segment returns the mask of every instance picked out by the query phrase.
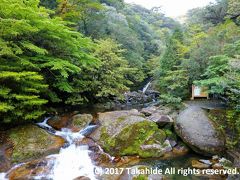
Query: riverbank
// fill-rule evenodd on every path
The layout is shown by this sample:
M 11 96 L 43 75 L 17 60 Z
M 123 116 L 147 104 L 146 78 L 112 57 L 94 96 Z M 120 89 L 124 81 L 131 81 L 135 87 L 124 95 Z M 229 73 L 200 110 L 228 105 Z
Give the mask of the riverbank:
M 172 167 L 177 169 L 186 168 L 210 169 L 216 167 L 224 169 L 229 167 L 221 163 L 221 156 L 213 158 L 204 156 L 193 151 L 191 146 L 187 146 L 181 141 L 185 138 L 177 136 L 173 125 L 179 117 L 178 112 L 166 106 L 156 107 L 152 106 L 137 110 L 114 111 L 98 113 L 93 116 L 89 114 L 79 114 L 76 112 L 61 116 L 56 116 L 36 125 L 32 125 L 35 130 L 25 129 L 26 132 L 30 131 L 30 136 L 22 137 L 21 143 L 25 141 L 24 150 L 19 149 L 16 143 L 3 151 L 5 156 L 1 156 L 1 164 L 6 164 L 5 170 L 1 170 L 8 173 L 0 174 L 8 179 L 26 178 L 24 179 L 45 179 L 43 178 L 61 179 L 61 177 L 69 177 L 72 179 L 79 177 L 87 177 L 91 179 L 97 179 L 102 178 L 94 174 L 94 167 L 103 168 L 121 168 L 141 166 L 145 166 L 149 168 L 157 167 L 161 169 Z M 52 150 L 41 154 L 34 147 L 39 145 L 38 140 L 40 136 L 35 136 L 44 130 L 48 135 L 42 138 L 49 139 L 47 136 L 56 136 L 63 139 L 65 143 L 58 146 L 56 155 Z M 171 178 L 179 178 L 184 177 L 180 174 L 173 174 L 169 175 L 163 175 Z M 197 175 L 189 174 L 188 180 Z M 35 137 L 36 141 L 31 141 L 31 136 Z M 228 177 L 222 174 L 221 178 L 225 179 Z M 109 176 L 116 179 L 120 176 Z M 35 153 L 30 153 L 31 148 Z M 13 161 L 13 156 L 18 157 Z M 43 150 L 48 147 L 44 145 Z M 15 130 L 15 134 L 20 133 Z M 17 151 L 18 156 L 14 155 Z M 4 159 L 9 161 L 5 163 Z M 66 172 L 63 176 L 62 172 Z

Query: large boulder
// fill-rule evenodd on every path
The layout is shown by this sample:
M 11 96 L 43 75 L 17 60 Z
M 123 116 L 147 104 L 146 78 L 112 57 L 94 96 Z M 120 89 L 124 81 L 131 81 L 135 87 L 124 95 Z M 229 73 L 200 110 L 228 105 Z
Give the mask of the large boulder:
M 144 118 L 141 113 L 136 110 L 132 110 L 130 111 L 117 111 L 102 113 L 99 114 L 99 128 L 94 131 L 90 136 L 93 140 L 97 142 L 105 151 L 114 156 L 137 155 L 144 158 L 149 157 L 161 157 L 164 153 L 172 150 L 169 141 L 166 140 L 166 136 L 164 131 L 160 130 L 155 123 L 151 121 Z
M 24 125 L 26 126 L 22 126 L 9 130 L 8 134 L 9 138 L 13 145 L 12 154 L 11 158 L 12 162 L 21 162 L 33 159 L 35 159 L 51 154 L 55 153 L 63 146 L 65 142 L 63 138 L 49 134 L 44 130 L 34 125 Z
M 215 123 L 211 120 L 209 118 L 206 112 L 202 108 L 195 106 L 191 106 L 181 112 L 175 122 L 175 129 L 177 133 L 182 139 L 185 143 L 189 145 L 195 152 L 200 153 L 204 155 L 208 155 L 221 154 L 225 149 L 225 139 L 223 133 L 219 130 L 217 128 Z

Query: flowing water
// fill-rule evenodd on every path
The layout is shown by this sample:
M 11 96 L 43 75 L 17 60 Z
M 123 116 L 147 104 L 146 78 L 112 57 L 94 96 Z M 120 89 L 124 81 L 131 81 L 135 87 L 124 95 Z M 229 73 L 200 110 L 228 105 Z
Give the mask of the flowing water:
M 149 82 L 144 86 L 142 91 L 143 93 L 144 94 L 147 90 L 151 84 L 151 81 Z
M 101 168 L 95 166 L 92 161 L 89 155 L 90 153 L 89 147 L 85 145 L 79 145 L 79 143 L 84 137 L 92 132 L 92 130 L 96 128 L 96 125 L 89 126 L 82 130 L 78 132 L 72 132 L 70 129 L 64 128 L 60 131 L 57 131 L 47 124 L 48 118 L 46 118 L 43 122 L 36 124 L 50 133 L 55 135 L 60 136 L 66 140 L 66 145 L 60 150 L 58 154 L 54 154 L 46 157 L 45 159 L 47 163 L 46 167 L 48 170 L 41 173 L 37 173 L 37 175 L 29 174 L 29 179 L 50 180 L 72 180 L 79 177 L 87 177 L 93 180 L 100 178 L 95 176 L 94 171 L 95 168 Z M 157 167 L 163 169 L 170 167 L 174 167 L 178 168 L 191 166 L 191 160 L 194 159 L 204 158 L 197 155 L 194 153 L 188 155 L 173 159 L 166 160 L 154 159 L 147 159 L 139 163 L 138 165 L 146 165 L 152 167 Z M 7 175 L 15 169 L 20 167 L 25 164 L 18 164 L 12 168 L 9 172 L 5 173 L 0 173 L 0 180 L 8 180 Z M 184 176 L 176 175 L 169 178 L 172 179 L 182 179 Z M 191 180 L 192 176 L 184 177 L 185 180 Z M 145 86 L 145 90 L 150 86 L 150 82 Z M 99 149 L 103 151 L 100 146 Z M 109 157 L 110 159 L 113 157 Z
M 43 122 L 36 124 L 51 133 L 55 135 L 63 137 L 66 141 L 67 145 L 60 150 L 58 154 L 54 154 L 46 157 L 47 162 L 47 166 L 48 171 L 35 175 L 29 173 L 29 179 L 50 180 L 73 180 L 79 177 L 87 177 L 93 180 L 98 179 L 94 173 L 95 168 L 101 168 L 95 166 L 92 161 L 89 155 L 90 151 L 88 146 L 84 145 L 79 145 L 78 141 L 81 141 L 84 137 L 84 135 L 89 134 L 97 125 L 93 125 L 89 126 L 82 130 L 78 132 L 73 132 L 69 129 L 64 128 L 60 131 L 57 131 L 47 124 L 48 118 L 46 118 Z M 151 159 L 147 159 L 142 161 L 137 165 L 146 165 L 152 167 L 157 167 L 163 169 L 170 167 L 180 168 L 185 167 L 191 167 L 191 159 L 201 158 L 195 154 L 188 154 L 188 155 L 173 159 L 167 160 Z M 0 173 L 0 180 L 8 180 L 7 174 L 13 170 L 25 164 L 24 163 L 14 166 L 8 173 Z M 178 175 L 168 177 L 171 179 L 177 179 L 182 178 L 185 180 L 191 180 L 192 176 L 185 177 Z M 101 147 L 98 148 L 101 150 Z
M 48 117 L 42 123 L 38 123 L 38 125 L 46 130 L 51 133 L 64 138 L 67 142 L 67 146 L 62 148 L 58 154 L 51 155 L 47 157 L 48 161 L 48 166 L 51 171 L 46 174 L 42 174 L 35 176 L 31 176 L 31 178 L 36 179 L 59 180 L 68 180 L 74 179 L 81 176 L 90 178 L 92 180 L 96 179 L 94 172 L 94 170 L 96 167 L 92 162 L 91 158 L 89 156 L 90 151 L 87 145 L 80 145 L 76 144 L 83 139 L 85 134 L 89 133 L 92 129 L 96 127 L 95 125 L 89 126 L 79 132 L 73 132 L 69 129 L 62 129 L 61 131 L 57 131 L 47 124 Z M 0 173 L 0 180 L 7 180 L 6 175 L 9 173 Z M 14 166 L 9 172 L 15 169 L 24 164 L 19 164 L 21 165 Z

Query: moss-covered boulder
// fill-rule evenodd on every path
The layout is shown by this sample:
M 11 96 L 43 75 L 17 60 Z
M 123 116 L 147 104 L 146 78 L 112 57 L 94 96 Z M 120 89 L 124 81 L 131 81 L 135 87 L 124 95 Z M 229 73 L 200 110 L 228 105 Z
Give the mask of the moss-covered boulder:
M 157 125 L 153 122 L 144 118 L 137 110 L 132 110 L 130 111 L 117 111 L 102 113 L 99 114 L 99 128 L 94 131 L 90 136 L 94 140 L 102 147 L 105 151 L 114 156 L 137 155 L 144 158 L 151 157 L 161 157 L 166 152 L 172 150 L 170 145 L 166 138 L 164 131 L 160 130 Z
M 27 126 L 22 126 L 9 130 L 8 134 L 9 138 L 13 145 L 13 149 L 11 158 L 13 163 L 14 162 L 22 162 L 38 158 L 57 152 L 64 144 L 64 139 L 60 137 L 52 135 L 48 133 L 44 130 L 34 125 L 25 125 Z

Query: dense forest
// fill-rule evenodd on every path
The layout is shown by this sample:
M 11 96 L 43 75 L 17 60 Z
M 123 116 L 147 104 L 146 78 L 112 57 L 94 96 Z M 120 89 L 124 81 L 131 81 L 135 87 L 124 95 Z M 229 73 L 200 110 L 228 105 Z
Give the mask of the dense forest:
M 120 96 L 131 87 L 135 86 L 146 78 L 149 70 L 147 64 L 148 60 L 153 56 L 159 56 L 164 45 L 165 38 L 170 31 L 177 23 L 171 19 L 166 17 L 156 10 L 154 11 L 147 10 L 139 6 L 126 5 L 121 1 L 106 1 L 88 0 L 68 1 L 64 0 L 60 1 L 41 1 L 35 0 L 25 1 L 11 0 L 13 1 L 2 0 L 0 3 L 1 28 L 1 104 L 0 109 L 1 121 L 5 123 L 25 120 L 27 121 L 36 119 L 40 117 L 45 113 L 46 107 L 59 105 L 63 106 L 68 105 L 76 105 L 109 99 L 115 96 Z
M 240 0 L 221 0 L 202 8 L 193 9 L 188 12 L 185 23 L 181 24 L 173 19 L 167 17 L 161 12 L 161 8 L 154 8 L 149 10 L 137 5 L 127 4 L 122 0 L 0 0 L 0 7 L 0 124 L 29 122 L 40 119 L 45 113 L 50 112 L 53 108 L 76 105 L 80 105 L 107 101 L 117 97 L 121 99 L 124 93 L 139 86 L 146 79 L 153 78 L 155 87 L 160 93 L 160 102 L 167 104 L 177 106 L 190 97 L 192 84 L 207 86 L 210 93 L 227 102 L 229 109 L 227 113 L 228 120 L 225 128 L 234 129 L 233 137 L 228 142 L 233 146 L 237 143 L 240 137 L 240 15 Z

